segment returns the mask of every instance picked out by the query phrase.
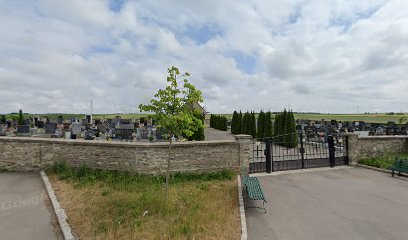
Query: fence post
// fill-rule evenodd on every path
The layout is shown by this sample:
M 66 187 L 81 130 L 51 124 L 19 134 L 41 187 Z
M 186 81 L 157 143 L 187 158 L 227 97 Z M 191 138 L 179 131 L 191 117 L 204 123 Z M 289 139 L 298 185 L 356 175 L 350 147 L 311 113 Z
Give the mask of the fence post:
M 270 139 L 269 137 L 265 139 L 265 149 L 266 165 L 266 171 L 267 173 L 271 173 L 272 168 L 271 163 L 272 165 L 271 156 L 271 137 Z
M 302 164 L 302 169 L 304 169 L 304 155 L 305 151 L 303 141 L 303 133 L 301 132 L 299 136 L 300 140 L 300 145 L 301 145 L 300 149 Z
M 346 149 L 345 155 L 346 153 L 345 160 L 345 164 L 348 165 L 349 165 L 349 146 L 348 135 L 346 135 L 345 137 L 344 135 L 345 145 L 345 151 Z
M 330 135 L 327 137 L 328 143 L 329 153 L 329 157 L 330 167 L 334 167 L 335 165 L 335 152 L 334 139 L 332 135 Z

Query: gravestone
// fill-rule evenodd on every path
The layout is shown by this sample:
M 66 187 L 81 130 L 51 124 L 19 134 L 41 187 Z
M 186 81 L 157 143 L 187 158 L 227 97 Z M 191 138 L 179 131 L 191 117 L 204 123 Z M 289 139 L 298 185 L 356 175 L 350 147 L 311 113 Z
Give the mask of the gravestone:
M 149 132 L 146 128 L 142 128 L 141 131 L 141 139 L 148 139 L 149 133 Z
M 55 131 L 55 135 L 58 137 L 62 137 L 63 136 L 63 132 L 62 128 L 58 128 L 58 126 Z
M 91 130 L 87 130 L 86 132 L 85 130 L 85 134 L 84 139 L 87 140 L 93 140 L 95 137 L 95 133 Z
M 97 126 L 98 131 L 100 131 L 102 133 L 106 133 L 108 129 L 108 126 L 107 125 L 103 123 L 99 123 Z
M 76 135 L 80 135 L 82 131 L 82 126 L 80 124 L 74 123 L 76 124 L 72 124 L 71 127 L 72 134 Z
M 136 131 L 136 139 L 139 140 L 141 139 L 141 128 L 137 128 Z
M 29 134 L 30 132 L 30 126 L 28 125 L 17 125 L 17 134 Z
M 86 115 L 86 123 L 91 124 L 92 122 L 92 116 L 90 115 Z
M 55 132 L 57 128 L 57 123 L 45 123 L 44 125 L 45 133 L 48 134 L 55 134 Z
M 3 129 L 3 127 L 0 123 L 0 136 L 5 136 L 6 135 Z
M 37 121 L 37 125 L 35 125 L 39 128 L 44 128 L 44 121 Z

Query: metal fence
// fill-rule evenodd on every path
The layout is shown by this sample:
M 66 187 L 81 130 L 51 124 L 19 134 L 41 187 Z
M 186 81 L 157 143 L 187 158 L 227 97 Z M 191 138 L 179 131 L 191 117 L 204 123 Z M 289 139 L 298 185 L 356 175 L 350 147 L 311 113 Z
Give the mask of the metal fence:
M 303 133 L 297 133 L 294 139 L 283 136 L 277 136 L 272 138 L 258 139 L 253 139 L 251 150 L 252 153 L 249 166 L 249 170 L 251 173 L 262 172 L 267 172 L 309 168 L 324 167 L 331 167 L 348 164 L 348 140 L 347 136 L 327 136 L 314 141 L 307 141 L 304 137 Z M 288 143 L 287 139 L 292 139 Z

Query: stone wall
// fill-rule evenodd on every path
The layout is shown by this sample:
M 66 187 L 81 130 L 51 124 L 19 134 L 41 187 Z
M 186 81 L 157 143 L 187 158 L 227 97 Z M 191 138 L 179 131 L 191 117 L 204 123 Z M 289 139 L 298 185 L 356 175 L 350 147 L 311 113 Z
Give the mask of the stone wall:
M 56 161 L 64 161 L 73 166 L 79 166 L 84 165 L 99 169 L 121 170 L 141 173 L 156 174 L 165 172 L 167 164 L 168 154 L 168 143 L 103 142 L 79 140 L 49 139 L 8 137 L 0 137 L 0 169 L 11 171 L 30 171 L 43 169 L 52 165 Z M 242 136 L 238 135 L 236 141 L 214 141 L 192 142 L 182 142 L 173 144 L 173 157 L 171 161 L 171 171 L 176 172 L 205 172 L 218 171 L 224 169 L 229 169 L 239 172 L 240 160 L 249 158 L 249 154 L 248 139 L 246 135 Z
M 398 154 L 404 152 L 408 152 L 408 136 L 383 136 L 363 137 L 359 137 L 354 134 L 349 134 L 349 157 L 351 165 L 355 165 L 359 160 L 389 154 Z

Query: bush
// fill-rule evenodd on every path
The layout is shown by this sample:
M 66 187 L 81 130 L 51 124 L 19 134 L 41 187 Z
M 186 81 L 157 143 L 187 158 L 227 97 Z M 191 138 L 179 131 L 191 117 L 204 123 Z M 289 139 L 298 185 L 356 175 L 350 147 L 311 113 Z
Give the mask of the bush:
M 204 141 L 205 139 L 205 135 L 204 130 L 205 126 L 204 125 L 205 117 L 206 116 L 201 113 L 197 111 L 195 111 L 194 114 L 195 117 L 201 121 L 202 121 L 202 125 L 194 132 L 192 136 L 188 137 L 188 140 L 191 141 Z

